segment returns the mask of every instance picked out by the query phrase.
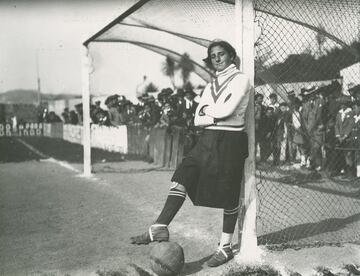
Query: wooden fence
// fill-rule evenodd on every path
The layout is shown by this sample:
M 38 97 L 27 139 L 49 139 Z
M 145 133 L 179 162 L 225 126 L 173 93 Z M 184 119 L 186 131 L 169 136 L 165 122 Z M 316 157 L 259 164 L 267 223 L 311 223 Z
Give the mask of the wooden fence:
M 142 126 L 129 126 L 109 127 L 92 125 L 91 130 L 91 145 L 92 147 L 134 156 L 141 157 L 147 160 L 152 160 L 157 165 L 171 169 L 175 169 L 183 157 L 184 149 L 185 134 L 183 129 L 179 127 L 172 127 L 171 129 L 161 128 L 146 128 Z M 43 135 L 49 137 L 56 138 L 60 138 L 73 143 L 82 144 L 82 126 L 78 125 L 73 125 L 58 123 L 47 123 L 42 126 L 44 130 Z

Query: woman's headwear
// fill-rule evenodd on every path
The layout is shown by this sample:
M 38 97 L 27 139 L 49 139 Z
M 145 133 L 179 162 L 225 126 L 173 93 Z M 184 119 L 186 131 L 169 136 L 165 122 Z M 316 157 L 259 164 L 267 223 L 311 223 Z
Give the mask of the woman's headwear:
M 229 54 L 231 56 L 234 58 L 234 63 L 237 56 L 235 48 L 229 43 L 227 41 L 221 40 L 215 39 L 217 40 L 213 40 L 208 47 L 207 52 L 207 57 L 204 59 L 203 60 L 206 64 L 208 66 L 211 68 L 212 68 L 212 66 L 210 54 L 212 48 L 216 46 L 219 46 L 225 49 Z

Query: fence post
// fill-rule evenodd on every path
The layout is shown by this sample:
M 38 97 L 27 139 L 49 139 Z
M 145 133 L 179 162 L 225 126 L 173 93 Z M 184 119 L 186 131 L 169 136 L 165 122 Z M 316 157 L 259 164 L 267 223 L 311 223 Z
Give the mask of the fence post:
M 87 47 L 83 45 L 82 50 L 82 93 L 83 115 L 83 141 L 82 139 L 83 147 L 83 176 L 91 176 L 91 138 L 90 133 L 91 135 L 90 124 L 90 80 L 89 82 L 90 74 L 90 70 L 91 62 L 89 58 L 89 51 Z
M 236 48 L 241 60 L 241 66 L 240 70 L 249 77 L 251 90 L 250 93 L 249 103 L 246 114 L 246 129 L 249 139 L 249 156 L 245 163 L 244 182 L 242 186 L 240 202 L 241 206 L 239 214 L 239 233 L 238 235 L 240 247 L 240 257 L 253 258 L 255 253 L 257 255 L 256 217 L 256 192 L 255 169 L 255 140 L 254 95 L 254 57 L 255 29 L 254 20 L 255 16 L 254 5 L 254 0 L 235 0 L 235 7 Z

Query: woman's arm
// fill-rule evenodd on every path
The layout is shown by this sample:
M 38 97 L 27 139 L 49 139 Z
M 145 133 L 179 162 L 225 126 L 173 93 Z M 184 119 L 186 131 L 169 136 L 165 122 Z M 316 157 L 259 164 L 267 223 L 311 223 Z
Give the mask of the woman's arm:
M 250 89 L 250 85 L 249 80 L 245 74 L 239 74 L 231 81 L 225 89 L 228 91 L 227 96 L 216 103 L 217 104 L 207 106 L 203 110 L 205 114 L 211 117 L 218 119 L 224 118 L 230 116 L 234 112 L 236 108 L 242 100 L 246 98 L 248 93 Z

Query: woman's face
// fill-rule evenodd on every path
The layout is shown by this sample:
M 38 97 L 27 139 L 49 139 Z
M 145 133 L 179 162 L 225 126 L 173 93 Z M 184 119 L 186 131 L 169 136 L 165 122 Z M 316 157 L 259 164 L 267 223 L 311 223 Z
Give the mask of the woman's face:
M 223 47 L 219 46 L 215 46 L 211 48 L 210 52 L 210 56 L 212 64 L 216 71 L 221 71 L 227 68 L 233 61 L 233 57 L 230 56 L 230 55 Z

